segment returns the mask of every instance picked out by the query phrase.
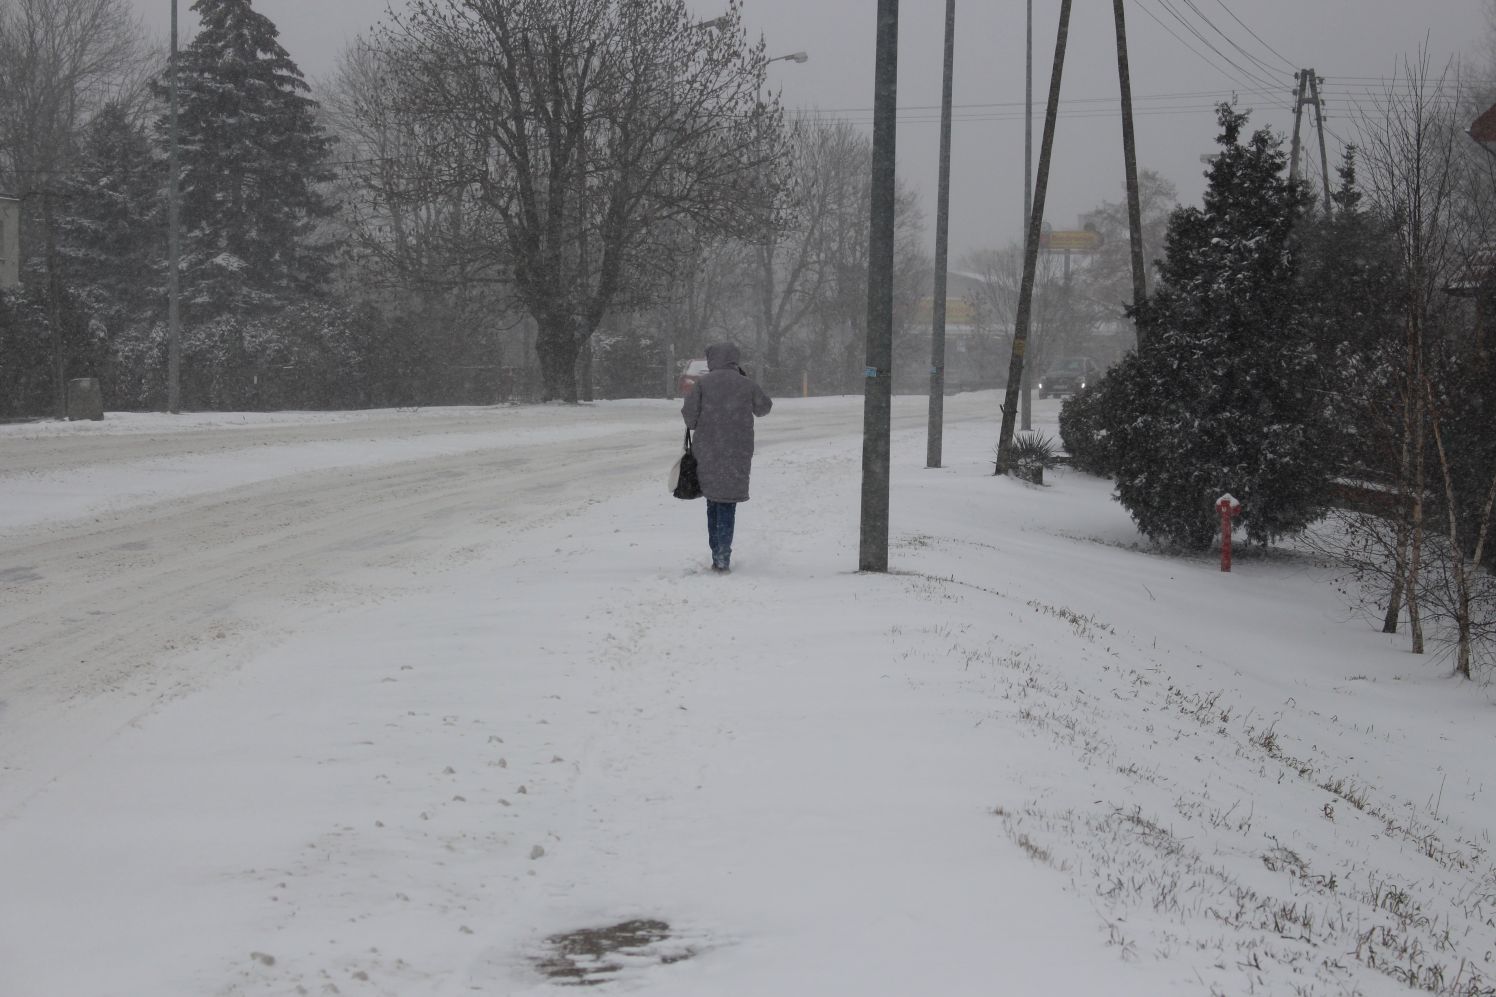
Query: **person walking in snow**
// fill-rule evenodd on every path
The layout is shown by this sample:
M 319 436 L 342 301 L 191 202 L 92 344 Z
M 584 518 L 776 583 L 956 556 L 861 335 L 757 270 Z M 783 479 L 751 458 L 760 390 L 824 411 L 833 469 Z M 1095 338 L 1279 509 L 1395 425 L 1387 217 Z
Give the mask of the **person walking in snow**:
M 694 432 L 692 449 L 696 459 L 702 492 L 707 501 L 707 521 L 713 571 L 729 572 L 737 504 L 748 500 L 751 463 L 754 450 L 754 420 L 771 412 L 772 400 L 739 366 L 740 349 L 729 342 L 707 347 L 708 370 L 685 397 L 682 414 L 686 427 Z

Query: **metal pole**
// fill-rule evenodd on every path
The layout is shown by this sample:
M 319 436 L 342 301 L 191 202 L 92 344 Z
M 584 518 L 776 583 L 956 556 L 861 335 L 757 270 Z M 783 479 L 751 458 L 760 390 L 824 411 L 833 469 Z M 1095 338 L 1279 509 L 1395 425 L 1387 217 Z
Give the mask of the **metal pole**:
M 1140 189 L 1138 179 L 1129 60 L 1123 0 L 1114 0 L 1114 10 L 1120 86 L 1125 176 L 1128 205 L 1129 230 L 1133 281 L 1134 307 L 1141 307 L 1147 296 L 1146 271 L 1141 223 Z M 1135 334 L 1139 350 L 1145 345 L 1146 331 L 1141 323 L 1135 322 Z
M 862 571 L 887 572 L 888 558 L 894 253 L 898 0 L 878 0 L 868 283 L 868 312 L 865 381 L 864 437 L 859 566 Z
M 927 468 L 940 468 L 942 463 L 944 374 L 946 345 L 946 313 L 948 274 L 949 210 L 954 42 L 956 0 L 947 0 L 938 183 L 931 361 L 927 451 Z
M 1042 137 L 1033 209 L 1029 222 L 1029 232 L 1025 242 L 1025 262 L 1014 335 L 995 473 L 1006 474 L 1017 415 L 1019 389 L 1024 375 L 1024 361 L 1030 324 L 1040 228 L 1044 211 L 1072 4 L 1072 0 L 1062 0 L 1045 124 Z
M 172 0 L 169 74 L 170 108 L 169 112 L 170 124 L 168 203 L 169 244 L 168 301 L 168 411 L 174 415 L 180 412 L 180 376 L 181 356 L 179 246 L 180 185 L 178 98 L 178 0 Z

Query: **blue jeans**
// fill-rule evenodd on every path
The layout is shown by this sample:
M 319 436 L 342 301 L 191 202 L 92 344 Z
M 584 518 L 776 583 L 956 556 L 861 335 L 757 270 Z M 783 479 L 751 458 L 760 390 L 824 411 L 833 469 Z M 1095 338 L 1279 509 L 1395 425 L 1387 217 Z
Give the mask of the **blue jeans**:
M 736 503 L 707 500 L 707 518 L 709 541 L 711 547 L 714 567 L 725 568 L 729 566 L 735 523 Z

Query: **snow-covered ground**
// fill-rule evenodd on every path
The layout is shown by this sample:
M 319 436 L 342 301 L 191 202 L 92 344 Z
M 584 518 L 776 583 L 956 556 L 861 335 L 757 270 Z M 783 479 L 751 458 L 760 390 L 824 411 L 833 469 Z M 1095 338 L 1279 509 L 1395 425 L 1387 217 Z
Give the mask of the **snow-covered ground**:
M 948 400 L 945 469 L 924 469 L 924 401 L 896 401 L 890 574 L 857 574 L 860 399 L 782 400 L 761 424 L 752 501 L 741 508 L 732 576 L 708 573 L 703 506 L 669 498 L 664 479 L 680 439 L 675 406 L 666 402 L 322 415 L 109 418 L 101 424 L 0 426 L 0 995 L 23 997 L 270 994 L 546 994 L 567 983 L 600 981 L 600 992 L 660 995 L 1322 994 L 1491 993 L 1496 970 L 1496 880 L 1489 830 L 1496 822 L 1496 733 L 1491 695 L 1348 612 L 1327 571 L 1289 552 L 1240 555 L 1230 576 L 1213 559 L 1160 556 L 1141 542 L 1104 482 L 1061 470 L 1041 488 L 989 475 L 999 399 L 981 393 Z M 1043 402 L 1038 421 L 1052 432 L 1058 402 Z

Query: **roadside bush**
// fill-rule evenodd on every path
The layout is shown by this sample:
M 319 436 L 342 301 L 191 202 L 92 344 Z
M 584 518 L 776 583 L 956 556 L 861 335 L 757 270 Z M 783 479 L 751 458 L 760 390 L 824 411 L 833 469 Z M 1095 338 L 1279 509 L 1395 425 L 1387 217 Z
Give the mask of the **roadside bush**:
M 48 360 L 48 344 L 44 325 L 34 321 L 35 315 L 19 293 L 0 292 L 0 418 L 15 418 L 28 415 L 38 415 L 48 410 L 52 396 Z
M 1052 437 L 1036 432 L 1026 432 L 1016 435 L 1011 446 L 1010 459 L 1014 470 L 1018 476 L 1035 484 L 1043 484 L 1043 470 L 1056 466 L 1059 460 L 1059 447 Z M 994 462 L 996 463 L 999 448 L 994 448 Z
M 165 323 L 129 325 L 113 337 L 108 364 L 103 384 L 106 408 L 112 411 L 164 411 L 167 406 L 168 329 Z
M 1105 428 L 1106 417 L 1101 407 L 1106 396 L 1103 387 L 1105 380 L 1104 376 L 1101 381 L 1082 389 L 1064 402 L 1059 415 L 1059 432 L 1064 449 L 1070 456 L 1070 465 L 1083 472 L 1105 477 L 1111 476 L 1113 470 L 1112 461 L 1108 446 L 1109 438 Z
M 52 415 L 57 406 L 57 372 L 55 368 L 55 345 L 48 314 L 48 301 L 44 285 L 30 284 L 15 292 L 0 292 L 0 419 Z M 103 330 L 92 321 L 77 295 L 65 290 L 58 305 L 62 333 L 63 377 L 102 377 L 107 352 Z

